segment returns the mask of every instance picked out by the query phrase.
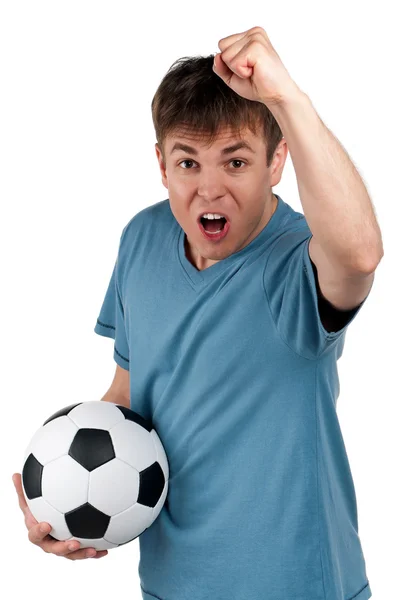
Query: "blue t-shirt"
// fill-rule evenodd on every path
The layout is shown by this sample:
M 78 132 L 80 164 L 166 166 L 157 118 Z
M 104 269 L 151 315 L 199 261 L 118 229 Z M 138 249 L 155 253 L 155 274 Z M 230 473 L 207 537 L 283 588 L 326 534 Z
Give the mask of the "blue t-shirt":
M 197 270 L 184 254 L 185 233 L 172 213 L 168 198 L 137 212 L 122 231 L 117 259 L 94 332 L 114 339 L 114 361 L 130 372 L 131 409 L 152 421 L 167 453 L 170 471 L 168 497 L 157 519 L 139 538 L 140 558 L 138 569 L 143 600 L 368 600 L 371 596 L 358 530 L 355 489 L 336 410 L 339 387 L 337 361 L 342 354 L 347 327 L 359 311 L 361 304 L 344 327 L 335 333 L 326 331 L 318 313 L 316 282 L 308 251 L 311 232 L 305 218 L 277 195 L 278 206 L 264 229 L 246 247 L 202 271 Z

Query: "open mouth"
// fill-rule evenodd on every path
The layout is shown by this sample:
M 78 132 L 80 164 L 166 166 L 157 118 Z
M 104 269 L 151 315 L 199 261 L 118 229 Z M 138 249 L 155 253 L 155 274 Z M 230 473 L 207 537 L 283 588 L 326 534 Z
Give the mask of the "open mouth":
M 220 218 L 208 219 L 202 216 L 198 221 L 199 226 L 202 233 L 207 240 L 217 241 L 224 238 L 227 234 L 229 230 L 230 226 L 230 222 L 224 217 Z
M 200 221 L 204 229 L 207 233 L 218 233 L 223 230 L 227 221 L 225 217 L 210 219 L 204 218 L 206 217 L 201 217 Z

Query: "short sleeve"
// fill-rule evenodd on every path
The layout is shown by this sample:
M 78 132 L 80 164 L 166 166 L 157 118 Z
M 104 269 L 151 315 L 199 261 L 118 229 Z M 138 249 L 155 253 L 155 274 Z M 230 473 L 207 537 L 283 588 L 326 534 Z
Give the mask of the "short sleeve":
M 309 243 L 313 233 L 307 227 L 302 229 L 288 232 L 282 235 L 272 248 L 266 262 L 263 273 L 263 282 L 266 296 L 275 326 L 284 342 L 298 354 L 309 359 L 317 359 L 336 346 L 339 341 L 343 341 L 348 327 L 360 310 L 369 295 L 357 307 L 353 309 L 341 328 L 336 331 L 328 332 L 323 325 L 319 310 L 318 300 L 317 281 L 309 253 Z M 341 354 L 341 345 L 338 350 Z
M 114 359 L 116 363 L 124 369 L 129 370 L 129 349 L 124 314 L 124 310 L 118 283 L 118 258 L 115 263 L 111 277 L 95 327 L 94 332 L 100 335 L 114 339 Z

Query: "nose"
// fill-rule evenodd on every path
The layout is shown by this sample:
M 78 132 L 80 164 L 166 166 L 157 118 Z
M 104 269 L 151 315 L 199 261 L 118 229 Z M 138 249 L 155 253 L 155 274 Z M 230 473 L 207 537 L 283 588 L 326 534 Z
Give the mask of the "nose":
M 211 199 L 217 199 L 225 194 L 225 187 L 220 177 L 215 171 L 205 173 L 203 172 L 199 175 L 198 190 L 198 195 L 207 201 L 211 201 Z

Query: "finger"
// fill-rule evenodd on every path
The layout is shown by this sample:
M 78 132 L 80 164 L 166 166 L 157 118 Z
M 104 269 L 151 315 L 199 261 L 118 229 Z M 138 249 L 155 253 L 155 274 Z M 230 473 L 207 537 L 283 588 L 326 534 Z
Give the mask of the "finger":
M 75 540 L 62 541 L 56 540 L 49 535 L 47 535 L 37 544 L 44 552 L 68 558 L 86 558 L 93 557 L 93 553 L 96 552 L 94 548 L 80 548 L 80 543 Z
M 108 554 L 108 550 L 96 551 L 92 548 L 84 548 L 74 552 L 65 555 L 65 558 L 72 560 L 79 560 L 89 558 L 95 558 L 95 559 L 104 557 Z
M 89 558 L 101 558 L 107 554 L 108 552 L 107 550 L 101 551 L 97 551 L 97 553 L 93 556 L 87 556 L 88 547 L 83 549 L 80 549 L 79 551 L 68 554 L 64 557 L 70 560 L 79 560 Z
M 45 522 L 41 522 L 36 524 L 29 528 L 28 535 L 29 540 L 33 543 L 37 545 L 42 543 L 44 539 L 48 536 L 48 540 L 54 539 L 48 535 L 52 528 L 51 525 Z
M 74 555 L 79 556 L 87 552 L 88 548 L 81 549 L 81 545 L 78 541 L 74 540 L 59 541 L 52 538 L 48 535 L 48 540 L 46 537 L 39 546 L 46 552 L 54 554 L 58 556 L 73 557 Z
M 255 33 L 260 33 L 268 39 L 268 37 L 264 29 L 258 26 L 255 26 L 243 32 L 231 35 L 221 39 L 218 44 L 220 50 L 223 52 L 233 44 L 247 36 L 251 35 Z
M 85 548 L 80 548 L 80 543 L 76 540 L 58 541 L 48 535 L 37 545 L 45 552 L 64 557 L 73 560 L 79 560 L 85 558 L 96 558 L 98 553 L 96 551 L 93 547 Z
M 97 551 L 92 547 L 88 547 L 86 548 L 82 548 L 74 552 L 70 552 L 65 555 L 66 558 L 74 560 L 74 559 L 93 558 L 99 558 L 107 554 L 107 550 L 103 551 Z
M 86 558 L 100 558 L 107 554 L 107 550 L 96 552 L 93 547 L 80 549 L 80 544 L 77 540 L 61 541 L 56 540 L 49 535 L 49 531 L 52 529 L 49 523 L 38 523 L 29 530 L 28 536 L 30 541 L 41 548 L 44 552 L 54 554 L 58 556 L 63 556 L 72 560 Z
M 108 550 L 105 550 L 101 551 L 97 551 L 96 557 L 95 555 L 94 557 L 95 559 L 104 557 L 105 556 L 108 554 Z
M 218 76 L 225 81 L 228 77 L 229 80 L 233 74 L 233 72 L 227 65 L 224 61 L 221 56 L 221 54 L 216 54 L 214 57 L 214 64 L 213 69 Z
M 218 45 L 219 49 L 223 52 L 233 44 L 237 41 L 242 39 L 243 38 L 248 34 L 250 30 L 249 30 L 236 34 L 231 35 L 221 39 L 218 43 Z

